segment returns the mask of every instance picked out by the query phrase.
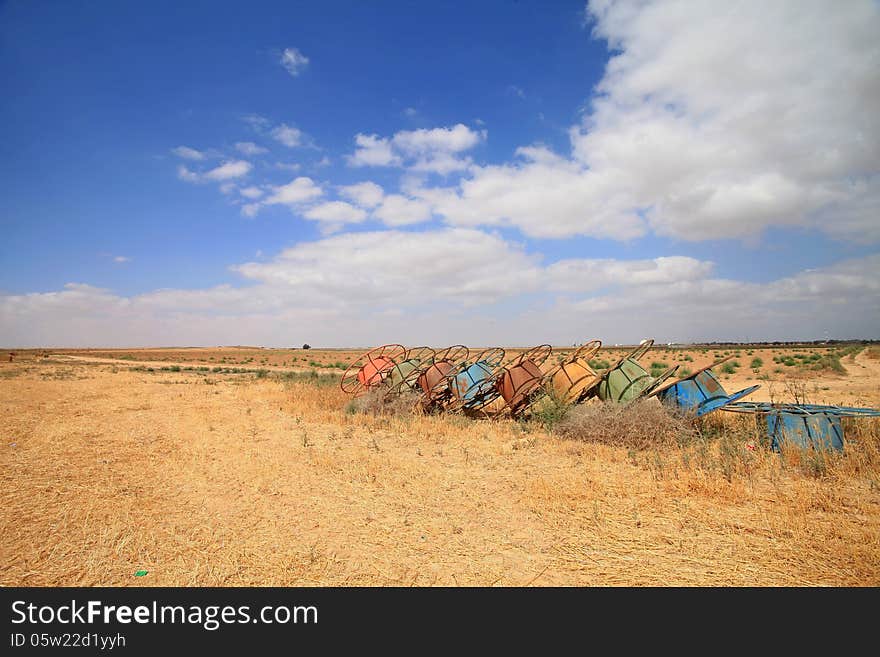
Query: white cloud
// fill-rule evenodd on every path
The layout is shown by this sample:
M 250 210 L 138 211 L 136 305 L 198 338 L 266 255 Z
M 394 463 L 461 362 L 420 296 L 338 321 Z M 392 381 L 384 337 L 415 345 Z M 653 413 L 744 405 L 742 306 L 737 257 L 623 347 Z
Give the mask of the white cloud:
M 431 218 L 431 206 L 422 201 L 410 199 L 398 194 L 392 194 L 384 197 L 380 206 L 374 211 L 374 215 L 389 226 L 399 226 L 424 222 Z
M 397 166 L 400 162 L 400 158 L 392 152 L 390 140 L 376 135 L 356 134 L 355 139 L 356 149 L 353 154 L 346 156 L 347 162 L 352 166 Z
M 770 339 L 817 339 L 826 336 L 880 338 L 880 254 L 801 272 L 763 284 L 712 277 L 712 264 L 680 256 L 640 260 L 574 259 L 545 265 L 540 257 L 495 235 L 472 229 L 453 228 L 423 232 L 383 231 L 345 234 L 295 245 L 267 261 L 245 263 L 231 268 L 249 283 L 241 287 L 223 285 L 205 289 L 165 289 L 127 297 L 85 284 L 70 284 L 55 292 L 0 296 L 0 342 L 11 346 L 42 345 L 90 346 L 258 343 L 283 346 L 291 343 L 290 326 L 308 327 L 309 334 L 295 340 L 340 346 L 398 341 L 405 343 L 531 344 L 546 341 L 563 345 L 597 336 L 608 342 L 633 342 L 648 336 L 667 341 Z
M 364 221 L 368 214 L 362 209 L 342 201 L 332 201 L 314 206 L 304 213 L 305 217 L 312 220 L 324 222 L 336 225 L 348 223 L 358 223 Z
M 240 152 L 247 156 L 253 157 L 268 152 L 268 149 L 265 148 L 258 145 L 253 142 L 237 142 L 234 147 Z
M 224 162 L 222 165 L 210 170 L 202 175 L 205 180 L 214 181 L 223 181 L 238 178 L 247 175 L 252 168 L 251 163 L 241 160 Z
M 280 204 L 291 206 L 295 206 L 304 202 L 309 201 L 321 196 L 324 193 L 320 186 L 316 185 L 312 179 L 308 177 L 298 177 L 289 183 L 281 186 L 273 187 L 271 195 L 263 203 L 267 205 Z
M 617 171 L 626 171 L 629 180 L 617 179 L 610 192 L 627 197 L 632 205 L 644 208 L 655 232 L 683 239 L 711 239 L 756 234 L 769 225 L 816 225 L 833 234 L 841 234 L 833 217 L 859 195 L 847 185 L 853 179 L 876 191 L 880 162 L 880 86 L 877 82 L 876 62 L 880 60 L 880 13 L 876 4 L 856 1 L 837 5 L 796 0 L 771 4 L 739 3 L 724 7 L 678 2 L 638 4 L 596 3 L 590 6 L 596 33 L 620 51 L 610 60 L 589 120 L 572 131 L 573 154 L 596 176 L 612 176 Z M 848 229 L 854 221 L 877 238 L 876 215 L 866 214 L 848 219 Z
M 296 48 L 286 48 L 282 53 L 280 59 L 280 63 L 288 72 L 292 77 L 297 77 L 309 63 L 309 58 L 304 55 Z
M 355 138 L 356 148 L 355 152 L 347 157 L 348 163 L 353 166 L 405 166 L 415 171 L 432 172 L 444 175 L 466 169 L 471 163 L 470 158 L 461 157 L 460 153 L 471 149 L 486 139 L 486 131 L 475 131 L 462 124 L 457 124 L 449 128 L 422 129 L 396 132 L 391 138 L 384 138 L 377 135 L 358 134 Z
M 274 166 L 278 169 L 283 170 L 295 172 L 299 171 L 301 169 L 301 165 L 297 163 L 292 163 L 276 162 Z
M 182 165 L 178 165 L 178 178 L 184 181 L 194 183 L 199 183 L 211 181 L 227 181 L 247 175 L 253 167 L 249 162 L 241 160 L 237 160 L 224 163 L 204 173 L 200 173 L 193 171 Z M 234 189 L 232 183 L 225 182 L 221 187 L 222 193 L 228 193 Z
M 515 293 L 536 275 L 534 258 L 496 236 L 468 229 L 447 229 L 423 233 L 388 231 L 343 234 L 315 242 L 301 244 L 286 250 L 268 263 L 247 263 L 233 268 L 247 278 L 265 285 L 293 290 L 345 306 L 352 304 L 367 306 L 379 301 L 396 305 L 429 304 L 439 300 L 461 303 L 489 302 Z
M 198 174 L 194 172 L 189 169 L 184 165 L 179 165 L 177 169 L 177 174 L 179 179 L 184 181 L 193 183 L 200 182 L 200 178 Z
M 264 192 L 260 188 L 253 186 L 248 186 L 250 187 L 243 188 L 238 191 L 243 196 L 249 199 L 257 199 L 263 196 Z
M 508 85 L 507 90 L 508 94 L 515 96 L 520 99 L 525 99 L 526 97 L 525 91 L 520 87 L 516 85 Z
M 281 124 L 272 130 L 272 137 L 284 145 L 291 148 L 302 145 L 303 133 L 297 128 L 288 126 L 285 124 Z
M 259 133 L 263 133 L 270 127 L 271 123 L 267 118 L 257 114 L 249 114 L 241 117 L 241 120 L 249 125 L 254 130 Z
M 455 153 L 471 149 L 481 141 L 485 139 L 485 131 L 478 132 L 473 131 L 463 124 L 457 124 L 450 128 L 421 129 L 410 131 L 400 131 L 393 136 L 393 144 L 404 153 L 411 155 L 426 155 L 437 151 Z
M 351 200 L 357 205 L 363 208 L 373 208 L 380 204 L 384 196 L 384 192 L 381 186 L 372 182 L 368 181 L 347 186 L 343 186 L 339 187 L 339 192 L 345 197 Z
M 114 256 L 113 258 L 113 262 L 120 264 L 121 264 L 132 261 L 130 257 L 124 256 L 118 255 L 120 256 Z
M 612 55 L 584 121 L 570 129 L 571 155 L 561 158 L 538 146 L 519 149 L 522 160 L 503 165 L 469 166 L 460 186 L 423 189 L 418 194 L 452 225 L 512 225 L 531 236 L 560 238 L 577 235 L 627 240 L 652 232 L 686 241 L 757 236 L 769 226 L 813 226 L 835 237 L 861 242 L 880 241 L 880 88 L 876 64 L 880 59 L 880 8 L 875 2 L 857 1 L 833 5 L 819 1 L 779 0 L 770 7 L 756 2 L 731 3 L 724 6 L 680 0 L 632 2 L 600 1 L 589 4 L 596 36 L 608 40 Z M 434 171 L 450 172 L 456 165 L 448 156 L 435 160 Z
M 186 146 L 179 146 L 171 150 L 173 153 L 179 157 L 184 159 L 196 161 L 204 160 L 206 156 L 203 152 L 197 150 Z
M 545 238 L 561 238 L 576 234 L 623 240 L 639 237 L 645 233 L 645 224 L 633 208 L 626 205 L 626 199 L 607 193 L 613 186 L 613 180 L 596 180 L 594 185 L 584 185 L 584 173 L 579 165 L 555 155 L 542 147 L 519 148 L 520 161 L 512 164 L 475 167 L 472 177 L 463 179 L 457 188 L 425 188 L 410 184 L 406 190 L 409 194 L 429 203 L 437 214 L 443 216 L 448 223 L 464 226 L 495 225 L 509 225 L 517 227 L 526 235 Z
M 232 182 L 226 182 L 219 185 L 219 190 L 222 194 L 226 195 L 230 194 L 237 189 L 236 184 Z
M 552 290 L 571 292 L 583 292 L 589 290 L 598 290 L 607 286 L 639 286 L 663 284 L 671 284 L 683 281 L 701 280 L 707 278 L 713 268 L 713 263 L 682 256 L 670 256 L 647 260 L 573 259 L 561 260 L 547 267 L 545 284 Z
M 260 207 L 260 203 L 250 203 L 242 205 L 241 210 L 242 215 L 248 218 L 252 218 L 256 217 L 259 211 Z

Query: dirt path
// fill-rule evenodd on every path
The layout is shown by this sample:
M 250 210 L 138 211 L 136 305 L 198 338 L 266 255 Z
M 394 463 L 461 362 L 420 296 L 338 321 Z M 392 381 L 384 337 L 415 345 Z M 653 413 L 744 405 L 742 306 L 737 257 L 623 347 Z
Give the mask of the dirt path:
M 725 389 L 731 393 L 753 385 L 761 387 L 748 397 L 749 401 L 763 401 L 792 402 L 794 390 L 799 390 L 798 394 L 805 394 L 810 403 L 873 407 L 880 407 L 880 360 L 869 358 L 867 349 L 860 351 L 853 359 L 846 357 L 840 360 L 846 371 L 845 375 L 823 372 L 818 375 L 810 373 L 806 377 L 773 375 L 771 380 L 761 379 L 749 369 L 744 367 L 735 374 L 721 379 Z

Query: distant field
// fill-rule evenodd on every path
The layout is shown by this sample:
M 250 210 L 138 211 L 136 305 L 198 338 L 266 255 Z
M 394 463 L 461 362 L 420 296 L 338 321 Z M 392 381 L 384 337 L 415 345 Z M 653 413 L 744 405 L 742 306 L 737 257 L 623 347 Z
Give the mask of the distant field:
M 452 416 L 421 416 L 398 410 L 376 414 L 357 412 L 337 386 L 338 376 L 360 351 L 240 348 L 20 351 L 0 362 L 0 477 L 0 585 L 880 585 L 880 422 L 848 421 L 844 454 L 771 453 L 759 446 L 752 418 L 715 413 L 688 442 L 633 446 L 623 437 L 618 445 L 567 438 L 537 421 L 484 421 Z M 757 382 L 763 387 L 750 399 L 788 401 L 794 393 L 818 402 L 880 406 L 880 347 L 855 345 L 654 348 L 642 360 L 644 366 L 696 368 L 732 354 L 733 362 L 718 374 L 729 392 Z M 629 422 L 652 422 L 659 408 L 636 407 Z M 614 361 L 624 350 L 602 348 L 593 364 Z

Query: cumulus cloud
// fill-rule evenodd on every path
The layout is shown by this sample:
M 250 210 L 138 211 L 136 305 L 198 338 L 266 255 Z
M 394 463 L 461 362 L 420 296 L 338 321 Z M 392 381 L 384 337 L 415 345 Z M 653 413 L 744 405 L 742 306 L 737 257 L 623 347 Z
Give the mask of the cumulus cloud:
M 257 199 L 264 195 L 264 191 L 258 187 L 252 186 L 248 186 L 250 187 L 243 188 L 239 190 L 239 193 L 246 198 L 251 199 Z
M 635 206 L 647 209 L 650 226 L 658 233 L 688 240 L 751 235 L 770 225 L 813 224 L 833 234 L 841 233 L 828 211 L 858 194 L 847 186 L 854 179 L 875 190 L 880 169 L 880 88 L 875 67 L 880 58 L 880 12 L 875 2 L 853 2 L 840 5 L 792 0 L 765 5 L 757 2 L 728 3 L 723 9 L 684 2 L 644 3 L 591 3 L 596 33 L 618 52 L 609 61 L 589 118 L 571 131 L 573 156 L 594 174 L 628 171 L 631 181 L 614 187 Z M 869 228 L 875 217 L 851 218 Z
M 215 182 L 224 182 L 220 189 L 224 193 L 230 193 L 234 188 L 228 181 L 242 177 L 248 174 L 252 168 L 252 164 L 246 161 L 238 160 L 225 162 L 214 168 L 202 173 L 196 172 L 191 170 L 184 165 L 179 165 L 178 170 L 178 178 L 184 181 L 192 183 Z
M 205 159 L 205 154 L 198 150 L 185 146 L 179 146 L 173 149 L 172 148 L 172 153 L 183 159 L 198 161 Z
M 344 234 L 310 243 L 302 243 L 284 251 L 269 263 L 245 263 L 234 268 L 246 278 L 267 285 L 298 289 L 341 304 L 362 306 L 381 302 L 396 306 L 451 301 L 462 303 L 488 302 L 517 293 L 520 287 L 536 275 L 535 258 L 497 236 L 470 229 L 448 229 L 422 233 L 382 231 Z
M 0 341 L 11 346 L 40 345 L 233 344 L 248 342 L 270 345 L 290 344 L 290 326 L 307 326 L 315 341 L 328 346 L 395 341 L 414 343 L 526 344 L 547 341 L 563 345 L 597 336 L 609 342 L 634 342 L 646 336 L 665 341 L 772 339 L 816 339 L 824 336 L 880 338 L 880 254 L 804 271 L 763 284 L 713 277 L 712 263 L 681 256 L 634 260 L 600 259 L 570 259 L 551 263 L 500 236 L 469 228 L 450 228 L 425 232 L 381 231 L 344 234 L 295 245 L 267 261 L 240 264 L 232 268 L 245 281 L 241 286 L 222 285 L 205 289 L 164 289 L 128 297 L 89 285 L 72 283 L 55 292 L 0 296 Z
M 184 165 L 179 165 L 177 169 L 177 174 L 179 179 L 183 181 L 193 183 L 200 182 L 200 177 L 197 173 L 192 171 Z
M 416 171 L 433 172 L 443 175 L 466 169 L 473 161 L 469 158 L 460 156 L 461 153 L 471 149 L 486 139 L 486 130 L 474 131 L 461 123 L 451 127 L 399 131 L 389 138 L 372 135 L 359 134 L 355 136 L 356 151 L 346 158 L 350 166 L 405 166 Z
M 248 114 L 241 117 L 241 120 L 248 125 L 255 131 L 259 133 L 262 133 L 269 129 L 271 122 L 268 118 L 258 114 Z
M 296 48 L 287 48 L 283 50 L 280 59 L 280 63 L 288 72 L 291 76 L 296 77 L 300 74 L 309 63 L 309 58 L 304 55 Z
M 815 227 L 835 237 L 863 242 L 880 241 L 880 82 L 876 72 L 880 56 L 880 6 L 867 0 L 832 5 L 821 1 L 780 0 L 771 4 L 745 1 L 718 5 L 680 0 L 632 2 L 596 1 L 587 7 L 596 37 L 607 41 L 612 54 L 583 121 L 570 129 L 571 154 L 557 157 L 537 146 L 519 150 L 522 160 L 503 165 L 470 166 L 460 185 L 423 190 L 421 196 L 453 225 L 512 225 L 531 236 L 559 238 L 574 235 L 630 239 L 650 232 L 685 240 L 755 237 L 769 226 Z M 441 157 L 436 170 L 450 169 Z
M 414 200 L 398 194 L 386 195 L 377 209 L 375 209 L 373 214 L 387 225 L 392 226 L 399 226 L 424 222 L 431 218 L 431 208 L 429 204 L 419 200 Z
M 247 175 L 252 168 L 252 164 L 246 161 L 240 160 L 226 162 L 204 174 L 201 177 L 209 181 L 223 181 L 238 178 Z
M 301 146 L 303 141 L 303 133 L 297 128 L 288 126 L 282 123 L 282 124 L 273 129 L 271 133 L 272 137 L 284 145 L 291 148 Z
M 624 240 L 639 237 L 645 233 L 644 221 L 625 199 L 611 195 L 614 180 L 596 181 L 597 185 L 584 185 L 584 172 L 578 164 L 557 156 L 544 148 L 532 147 L 518 149 L 520 160 L 510 164 L 473 168 L 474 176 L 464 179 L 455 187 L 421 187 L 417 182 L 407 186 L 406 192 L 426 202 L 449 223 L 460 226 L 507 225 L 516 227 L 529 236 L 548 238 L 562 238 L 577 234 Z
M 242 215 L 248 218 L 252 218 L 256 217 L 259 211 L 260 207 L 260 203 L 249 203 L 242 205 L 241 210 Z
M 400 157 L 393 153 L 390 140 L 374 134 L 370 135 L 358 133 L 355 137 L 356 151 L 352 154 L 345 157 L 350 166 L 395 166 L 401 163 Z
M 358 223 L 364 221 L 368 214 L 362 209 L 342 201 L 331 201 L 314 206 L 305 212 L 304 215 L 307 219 L 323 222 L 336 226 L 348 223 Z
M 438 151 L 455 153 L 471 149 L 485 138 L 485 132 L 476 132 L 461 123 L 449 128 L 420 129 L 411 131 L 401 131 L 395 134 L 393 138 L 394 145 L 406 154 L 415 155 L 423 155 Z
M 273 187 L 272 192 L 264 202 L 265 205 L 281 204 L 291 206 L 295 206 L 304 202 L 312 200 L 323 195 L 323 190 L 311 178 L 302 176 L 296 178 L 291 182 L 281 186 Z
M 338 187 L 340 194 L 354 202 L 358 206 L 364 208 L 374 208 L 382 202 L 384 196 L 384 192 L 382 187 L 375 183 L 368 181 L 351 185 Z
M 597 290 L 609 286 L 636 286 L 678 283 L 684 281 L 704 280 L 713 270 L 713 263 L 682 256 L 671 256 L 645 260 L 583 259 L 571 259 L 561 260 L 549 266 L 546 271 L 545 282 L 549 289 L 568 292 L 582 292 L 588 290 Z
M 240 152 L 247 156 L 254 157 L 269 151 L 265 148 L 258 145 L 253 142 L 237 142 L 234 147 Z

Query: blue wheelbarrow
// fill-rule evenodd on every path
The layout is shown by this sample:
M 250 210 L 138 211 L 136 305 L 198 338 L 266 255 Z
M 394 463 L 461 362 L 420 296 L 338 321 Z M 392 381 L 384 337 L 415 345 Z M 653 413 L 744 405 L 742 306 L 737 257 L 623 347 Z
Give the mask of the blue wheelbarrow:
M 767 437 L 773 450 L 779 451 L 783 444 L 792 444 L 804 448 L 812 448 L 818 450 L 843 450 L 844 434 L 841 419 L 845 417 L 880 417 L 880 410 L 863 408 L 808 404 L 777 404 L 762 402 L 736 402 L 723 407 L 724 411 L 764 415 Z
M 656 395 L 662 403 L 679 411 L 693 414 L 698 417 L 702 416 L 724 407 L 741 399 L 757 390 L 760 386 L 754 385 L 732 394 L 727 393 L 720 382 L 711 370 L 734 356 L 729 356 L 697 370 L 688 376 L 669 382 L 658 388 L 651 394 Z

